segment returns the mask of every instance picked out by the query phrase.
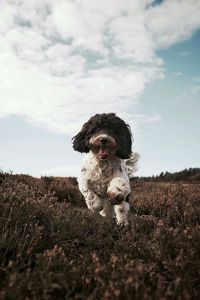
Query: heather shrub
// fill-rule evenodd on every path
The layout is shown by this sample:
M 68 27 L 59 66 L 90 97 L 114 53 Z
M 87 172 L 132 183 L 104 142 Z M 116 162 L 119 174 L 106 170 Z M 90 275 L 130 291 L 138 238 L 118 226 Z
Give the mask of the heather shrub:
M 82 203 L 80 197 L 75 179 L 46 178 L 39 179 L 0 173 L 0 299 L 121 299 L 199 299 L 199 250 L 200 232 L 199 234 L 200 184 L 194 184 L 133 182 L 133 192 L 130 198 L 131 212 L 129 217 L 130 225 L 126 228 L 120 228 L 113 222 L 91 213 Z M 56 189 L 60 191 L 66 188 L 65 195 L 58 196 Z
M 52 191 L 59 201 L 64 201 L 79 207 L 86 207 L 85 202 L 82 196 L 79 191 L 78 186 L 78 184 L 76 178 L 71 177 L 67 178 L 55 177 L 42 177 L 41 180 L 44 191 Z

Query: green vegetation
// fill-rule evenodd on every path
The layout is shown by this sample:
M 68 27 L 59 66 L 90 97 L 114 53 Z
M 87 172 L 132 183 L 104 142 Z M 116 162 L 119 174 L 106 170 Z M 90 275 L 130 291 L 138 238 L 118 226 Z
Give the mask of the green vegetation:
M 126 300 L 139 299 L 200 299 L 200 270 L 199 266 L 200 248 L 200 182 L 170 182 L 132 181 L 132 194 L 130 198 L 131 209 L 129 218 L 131 224 L 126 228 L 118 228 L 115 223 L 93 214 L 86 207 L 84 201 L 78 190 L 76 178 L 60 178 L 46 177 L 39 179 L 24 175 L 16 175 L 1 173 L 0 174 L 0 299 L 42 299 L 122 299 Z

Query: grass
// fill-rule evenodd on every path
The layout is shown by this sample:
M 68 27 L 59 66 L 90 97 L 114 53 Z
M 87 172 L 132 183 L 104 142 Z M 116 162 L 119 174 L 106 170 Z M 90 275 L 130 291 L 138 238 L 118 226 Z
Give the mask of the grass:
M 199 266 L 200 250 L 200 182 L 193 183 L 132 182 L 132 194 L 130 198 L 131 209 L 129 218 L 130 224 L 127 228 L 118 228 L 114 223 L 90 212 L 86 207 L 84 201 L 79 192 L 75 178 L 60 178 L 46 177 L 39 179 L 24 175 L 12 175 L 1 172 L 0 178 L 0 299 L 88 299 L 200 299 L 200 270 Z

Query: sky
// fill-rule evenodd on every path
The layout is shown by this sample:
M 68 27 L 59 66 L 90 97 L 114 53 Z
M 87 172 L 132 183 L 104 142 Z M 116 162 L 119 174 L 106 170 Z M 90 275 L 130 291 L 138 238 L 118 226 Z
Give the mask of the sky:
M 156 175 L 166 171 L 173 172 L 192 167 L 200 167 L 200 4 L 200 0 L 165 0 L 161 1 L 145 0 L 56 0 L 0 0 L 0 170 L 36 176 L 77 176 L 84 154 L 73 151 L 71 138 L 78 133 L 84 123 L 94 114 L 114 112 L 131 126 L 134 140 L 132 149 L 140 154 L 137 176 Z

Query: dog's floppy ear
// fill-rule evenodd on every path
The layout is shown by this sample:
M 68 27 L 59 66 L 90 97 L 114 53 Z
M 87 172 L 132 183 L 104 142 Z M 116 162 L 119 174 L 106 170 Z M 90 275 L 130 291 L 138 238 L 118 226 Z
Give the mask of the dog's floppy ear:
M 87 143 L 87 135 L 88 127 L 88 123 L 85 123 L 82 128 L 82 129 L 77 135 L 72 138 L 73 144 L 73 146 L 74 150 L 82 153 L 85 152 L 85 153 L 89 152 L 89 149 Z
M 127 159 L 131 156 L 132 150 L 132 136 L 131 131 L 129 125 L 125 124 L 125 126 L 123 126 L 121 130 L 121 134 L 118 137 L 118 148 L 116 154 L 119 158 L 126 159 Z
M 73 142 L 73 146 L 74 150 L 82 153 L 84 152 L 88 152 L 89 150 L 85 143 L 85 135 L 81 132 L 80 132 L 75 136 L 74 136 L 72 140 Z

